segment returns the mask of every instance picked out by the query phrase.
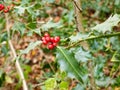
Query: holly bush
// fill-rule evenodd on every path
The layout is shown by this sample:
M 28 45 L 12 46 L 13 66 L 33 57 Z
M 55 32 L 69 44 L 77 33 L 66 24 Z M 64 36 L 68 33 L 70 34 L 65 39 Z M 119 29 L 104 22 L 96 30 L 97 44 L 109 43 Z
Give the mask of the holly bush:
M 120 0 L 103 0 L 105 1 L 97 0 L 64 0 L 1 0 L 0 3 L 0 69 L 0 84 L 1 90 L 7 87 L 8 90 L 9 84 L 13 84 L 12 90 L 21 90 L 23 87 L 23 90 L 84 90 L 120 90 L 120 47 L 120 23 L 120 17 L 119 13 L 120 5 Z M 39 73 L 44 73 L 37 77 L 36 73 L 32 73 L 32 71 Z M 50 59 L 46 60 L 46 56 L 52 58 L 53 60 Z M 37 52 L 41 52 L 45 54 L 42 54 L 36 54 Z M 79 15 L 82 16 L 80 22 L 79 19 Z M 33 68 L 32 64 L 36 64 L 37 65 Z M 39 68 L 38 70 L 35 68 Z M 52 57 L 49 56 L 52 55 Z

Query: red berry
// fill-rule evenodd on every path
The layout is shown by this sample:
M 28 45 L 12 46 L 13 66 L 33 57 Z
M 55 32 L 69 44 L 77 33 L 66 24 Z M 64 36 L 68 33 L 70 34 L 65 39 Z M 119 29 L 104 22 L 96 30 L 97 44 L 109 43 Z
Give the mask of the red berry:
M 5 8 L 3 4 L 0 4 L 0 11 L 4 9 Z
M 51 42 L 54 42 L 54 38 L 52 36 L 50 39 Z
M 51 39 L 51 38 L 47 36 L 46 38 L 45 36 L 45 40 L 49 42 Z
M 48 47 L 48 49 L 53 49 L 55 47 L 51 44 L 49 44 Z
M 48 42 L 44 40 L 42 41 L 45 46 Z
M 0 4 L 0 8 L 2 5 L 3 4 Z
M 53 45 L 55 48 L 57 45 L 57 43 L 54 42 Z
M 54 39 L 55 42 L 59 42 L 60 41 L 60 37 L 58 36 L 57 35 Z
M 50 37 L 50 36 L 47 32 L 46 34 L 45 32 L 44 37 Z
M 45 37 L 42 37 L 42 41 L 46 40 L 45 39 Z
M 6 9 L 5 8 L 4 13 L 6 13 L 10 10 Z

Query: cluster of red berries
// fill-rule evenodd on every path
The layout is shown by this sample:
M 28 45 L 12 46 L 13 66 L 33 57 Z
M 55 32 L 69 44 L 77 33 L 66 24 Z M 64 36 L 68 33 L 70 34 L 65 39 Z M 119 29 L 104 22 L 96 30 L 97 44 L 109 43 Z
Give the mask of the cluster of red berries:
M 5 7 L 3 4 L 0 4 L 0 11 L 3 11 L 5 13 L 9 12 L 10 8 L 10 6 Z
M 42 38 L 42 43 L 45 45 L 47 45 L 48 49 L 53 49 L 58 45 L 56 44 L 60 41 L 60 37 L 59 36 L 51 37 L 49 37 L 51 36 L 47 33 L 46 32 Z

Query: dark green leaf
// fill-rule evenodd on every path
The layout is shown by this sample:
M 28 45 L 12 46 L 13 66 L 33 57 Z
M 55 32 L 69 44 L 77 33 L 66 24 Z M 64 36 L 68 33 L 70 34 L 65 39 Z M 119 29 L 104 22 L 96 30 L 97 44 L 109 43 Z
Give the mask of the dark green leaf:
M 30 36 L 34 35 L 32 34 L 35 33 L 41 36 L 41 31 L 38 27 L 37 29 L 35 29 L 28 31 L 27 35 Z
M 67 50 L 66 50 L 63 48 L 58 46 L 57 49 L 57 57 L 56 55 L 57 59 L 57 60 L 60 65 L 60 69 L 67 72 L 68 74 L 68 76 L 72 77 L 76 77 L 82 85 L 84 82 L 85 80 L 86 82 L 86 76 L 84 76 L 85 72 L 86 72 L 84 68 L 81 66 L 79 64 L 75 58 L 73 53 L 71 53 Z
M 34 22 L 36 23 L 30 22 L 30 24 L 29 22 L 27 26 L 31 29 L 35 29 L 36 28 L 36 24 L 38 23 Z
M 6 45 L 2 46 L 1 50 L 3 54 L 4 52 L 4 55 L 8 55 L 7 54 L 9 50 L 7 46 Z
M 1 69 L 0 72 L 0 86 L 2 86 L 2 85 L 5 81 L 5 74 Z

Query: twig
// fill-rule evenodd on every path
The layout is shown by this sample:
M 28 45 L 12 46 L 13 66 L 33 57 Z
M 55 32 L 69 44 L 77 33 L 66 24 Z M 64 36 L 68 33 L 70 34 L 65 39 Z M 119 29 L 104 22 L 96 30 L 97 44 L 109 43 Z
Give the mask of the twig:
M 95 90 L 97 90 L 94 77 L 93 64 L 94 63 L 90 60 L 88 61 L 88 65 L 90 76 L 90 82 L 91 84 L 90 89 Z
M 85 32 L 82 22 L 82 14 L 81 10 L 82 12 L 81 5 L 81 0 L 72 0 L 74 5 L 75 13 L 75 18 L 77 29 L 78 32 L 80 32 L 84 33 Z M 81 45 L 82 45 L 84 49 L 88 50 L 89 48 L 88 44 L 86 43 L 88 42 L 82 42 Z
M 120 34 L 120 32 L 116 32 L 118 33 L 108 34 L 98 36 L 94 36 L 83 39 L 81 39 L 76 42 L 72 44 L 65 48 L 68 48 L 73 47 L 79 45 L 80 42 L 91 40 L 101 38 L 106 38 L 115 36 L 119 36 Z
M 9 24 L 8 14 L 5 14 L 6 24 L 6 28 L 8 35 L 8 42 L 11 50 L 13 54 L 13 59 L 16 59 L 17 57 L 17 55 L 12 43 L 10 39 L 10 33 L 9 29 L 10 31 Z M 25 80 L 23 72 L 18 59 L 17 59 L 15 63 L 17 69 L 23 84 L 23 90 L 28 90 L 27 84 Z
M 49 61 L 48 62 L 48 63 L 50 67 L 54 74 L 55 74 L 55 71 L 53 67 Z
M 74 0 L 73 1 L 75 5 L 78 9 L 80 13 L 82 12 L 82 8 L 78 6 L 76 1 Z
M 36 84 L 31 87 L 35 88 L 36 87 L 45 85 L 45 83 L 38 83 L 40 84 Z
M 46 59 L 50 67 L 54 74 L 55 74 L 55 72 L 54 68 L 51 64 L 48 59 Z
M 77 1 L 73 0 L 74 7 L 75 11 L 75 19 L 77 26 L 78 31 L 81 32 L 79 31 L 84 32 L 84 29 L 82 23 L 82 12 L 81 14 L 82 11 L 81 6 L 81 2 L 79 0 Z

